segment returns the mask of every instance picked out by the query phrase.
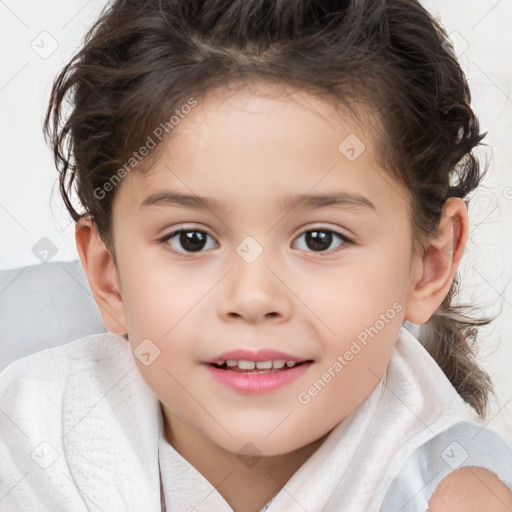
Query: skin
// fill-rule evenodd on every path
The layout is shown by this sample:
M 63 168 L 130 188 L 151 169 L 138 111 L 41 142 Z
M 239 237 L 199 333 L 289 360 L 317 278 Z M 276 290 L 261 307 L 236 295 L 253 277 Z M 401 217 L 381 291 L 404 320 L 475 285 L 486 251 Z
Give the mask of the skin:
M 505 485 L 492 473 L 481 468 L 473 467 L 465 467 L 450 474 L 440 482 L 429 503 L 429 512 L 448 512 L 452 511 L 459 512 L 488 512 L 510 512 L 512 508 L 512 494 Z
M 261 83 L 255 89 L 213 90 L 175 127 L 160 158 L 147 175 L 132 171 L 117 188 L 113 204 L 113 231 L 117 265 L 91 222 L 79 221 L 76 230 L 77 247 L 93 293 L 109 331 L 122 335 L 127 333 L 132 350 L 148 338 L 161 352 L 148 367 L 135 358 L 140 373 L 162 403 L 167 441 L 213 484 L 234 510 L 258 510 L 271 499 L 333 429 L 374 390 L 384 372 L 404 319 L 420 325 L 429 319 L 447 294 L 468 237 L 467 209 L 462 199 L 450 198 L 445 205 L 439 229 L 424 253 L 413 252 L 408 193 L 381 167 L 372 136 L 364 127 L 319 98 Z M 297 380 L 271 393 L 251 396 L 231 390 L 213 379 L 202 362 L 234 348 L 272 348 L 314 362 Z M 298 402 L 298 394 L 308 389 L 366 327 L 374 324 L 395 303 L 402 309 L 307 405 Z M 374 203 L 375 209 L 343 205 L 312 209 L 279 207 L 282 196 L 334 192 L 358 193 Z M 199 210 L 173 205 L 138 208 L 149 195 L 164 190 L 209 197 L 225 204 L 225 208 Z M 163 243 L 158 240 L 180 228 L 210 234 L 202 252 L 186 252 L 177 236 Z M 313 229 L 332 229 L 354 242 L 333 238 L 328 250 L 321 254 L 307 245 L 305 233 Z M 355 161 L 349 161 L 337 148 L 349 134 L 355 134 L 367 147 Z M 253 263 L 247 263 L 235 250 L 250 235 L 264 251 Z M 262 456 L 252 468 L 243 464 L 238 455 Z

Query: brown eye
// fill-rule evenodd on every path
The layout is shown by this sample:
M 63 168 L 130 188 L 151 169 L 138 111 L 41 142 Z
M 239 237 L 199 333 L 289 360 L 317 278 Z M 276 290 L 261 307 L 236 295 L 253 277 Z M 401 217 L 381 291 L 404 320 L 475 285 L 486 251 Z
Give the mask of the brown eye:
M 317 252 L 324 252 L 341 246 L 350 242 L 347 238 L 340 234 L 331 230 L 323 229 L 315 229 L 306 231 L 299 236 L 296 240 L 304 240 L 302 244 L 296 244 L 303 246 L 298 248 L 303 250 Z M 336 244 L 333 248 L 333 244 Z
M 311 231 L 306 234 L 305 242 L 308 247 L 315 251 L 323 251 L 328 250 L 332 243 L 333 238 L 333 234 L 331 233 L 319 231 Z
M 181 253 L 193 253 L 202 251 L 207 246 L 209 238 L 213 240 L 211 236 L 204 231 L 196 230 L 178 230 L 166 236 L 159 241 L 163 242 L 167 242 L 174 251 Z

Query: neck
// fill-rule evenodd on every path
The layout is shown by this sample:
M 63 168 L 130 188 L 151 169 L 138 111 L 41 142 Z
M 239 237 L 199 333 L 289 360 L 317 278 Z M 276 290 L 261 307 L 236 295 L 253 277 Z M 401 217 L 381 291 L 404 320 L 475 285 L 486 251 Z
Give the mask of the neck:
M 181 422 L 176 416 L 167 414 L 164 418 L 164 431 L 166 441 L 184 458 L 202 474 L 217 490 L 233 510 L 242 510 L 246 512 L 259 512 L 281 489 L 291 477 L 318 448 L 326 438 L 328 434 L 316 441 L 287 454 L 256 458 L 233 453 L 216 445 L 196 431 Z

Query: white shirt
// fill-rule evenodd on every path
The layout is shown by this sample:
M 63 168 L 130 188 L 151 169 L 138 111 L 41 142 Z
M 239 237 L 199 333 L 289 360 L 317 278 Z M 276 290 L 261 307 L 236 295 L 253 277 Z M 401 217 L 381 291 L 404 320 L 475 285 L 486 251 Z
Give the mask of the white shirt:
M 168 512 L 232 512 L 231 508 L 213 486 L 164 439 L 160 404 L 137 371 L 127 340 L 110 332 L 88 337 L 63 346 L 49 349 L 12 363 L 0 375 L 0 510 L 7 512 L 27 511 L 78 512 L 86 511 L 121 512 L 160 512 L 159 458 Z M 397 512 L 425 512 L 434 487 L 449 472 L 466 465 L 477 465 L 493 471 L 512 491 L 512 446 L 493 431 L 480 425 L 475 411 L 462 400 L 436 363 L 416 339 L 403 327 L 392 353 L 386 374 L 369 397 L 333 430 L 321 446 L 290 479 L 272 501 L 267 512 L 330 512 Z

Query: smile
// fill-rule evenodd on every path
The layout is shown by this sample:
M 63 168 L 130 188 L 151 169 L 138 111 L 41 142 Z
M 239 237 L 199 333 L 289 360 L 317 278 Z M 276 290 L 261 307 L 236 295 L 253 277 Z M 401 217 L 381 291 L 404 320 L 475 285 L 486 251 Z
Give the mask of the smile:
M 287 361 L 283 359 L 270 360 L 264 361 L 253 361 L 241 359 L 239 360 L 220 360 L 213 364 L 218 368 L 225 370 L 242 372 L 263 373 L 270 373 L 294 367 L 303 363 L 306 361 L 300 362 L 289 360 Z
M 230 389 L 242 394 L 255 395 L 267 393 L 280 389 L 294 381 L 304 374 L 313 363 L 311 360 L 299 362 L 291 361 L 289 366 L 287 361 L 280 360 L 262 361 L 258 362 L 245 360 L 232 360 L 224 361 L 220 360 L 216 363 L 207 363 L 205 366 L 215 381 Z M 259 363 L 265 367 L 258 367 L 256 363 Z M 273 365 L 277 362 L 276 369 Z M 228 366 L 228 362 L 233 364 Z

